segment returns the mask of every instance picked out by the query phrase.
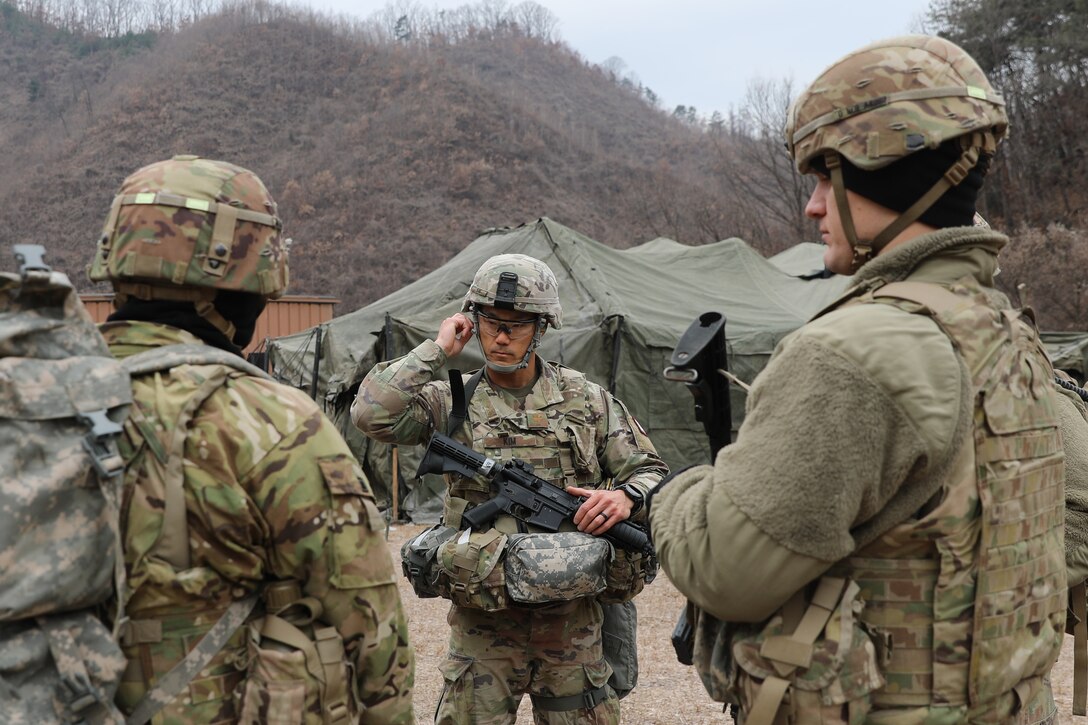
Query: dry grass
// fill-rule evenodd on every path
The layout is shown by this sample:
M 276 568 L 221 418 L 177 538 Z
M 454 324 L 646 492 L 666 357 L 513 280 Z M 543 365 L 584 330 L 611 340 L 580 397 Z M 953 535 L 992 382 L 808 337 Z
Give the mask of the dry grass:
M 637 599 L 639 614 L 638 646 L 640 658 L 639 686 L 622 702 L 623 722 L 635 725 L 716 725 L 730 721 L 728 715 L 723 715 L 721 705 L 709 699 L 693 669 L 677 664 L 669 639 L 677 615 L 683 605 L 683 598 L 662 573 Z M 445 656 L 449 631 L 446 619 L 449 603 L 441 599 L 417 599 L 406 579 L 400 578 L 400 592 L 408 613 L 410 632 L 417 656 L 415 698 L 417 724 L 431 723 L 442 685 L 437 663 Z M 1060 718 L 1069 722 L 1073 688 L 1073 665 L 1072 638 L 1067 636 L 1061 657 L 1052 674 Z M 423 530 L 424 526 L 407 524 L 391 526 L 388 542 L 390 552 L 399 566 L 400 547 L 409 538 Z M 524 698 L 517 721 L 524 723 L 532 723 L 529 699 Z M 1074 718 L 1074 722 L 1082 722 L 1085 718 Z

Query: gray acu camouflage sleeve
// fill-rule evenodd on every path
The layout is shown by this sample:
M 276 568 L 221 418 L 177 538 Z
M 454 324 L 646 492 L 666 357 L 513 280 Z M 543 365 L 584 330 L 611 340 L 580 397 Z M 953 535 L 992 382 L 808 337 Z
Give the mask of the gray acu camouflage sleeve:
M 403 357 L 376 365 L 362 381 L 356 398 L 351 407 L 351 417 L 355 426 L 368 436 L 385 443 L 414 444 L 426 442 L 435 428 L 443 428 L 446 419 L 448 384 L 433 380 L 435 373 L 446 363 L 447 355 L 435 341 L 427 340 Z

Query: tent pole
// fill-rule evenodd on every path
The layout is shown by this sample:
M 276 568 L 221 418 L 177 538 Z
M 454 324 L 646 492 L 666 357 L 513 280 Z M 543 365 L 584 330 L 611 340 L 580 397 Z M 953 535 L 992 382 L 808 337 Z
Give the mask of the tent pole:
M 318 325 L 316 331 L 314 362 L 312 373 L 310 396 L 316 401 L 317 400 L 319 372 L 321 354 L 322 332 L 322 326 Z
M 391 494 L 392 500 L 392 508 L 391 521 L 395 522 L 399 520 L 399 482 L 398 459 L 398 447 L 394 444 L 392 447 L 392 490 Z
M 395 443 L 391 445 L 392 461 L 391 494 L 392 503 L 391 510 L 391 522 L 399 521 L 399 464 L 398 447 Z M 395 358 L 392 322 L 390 313 L 386 312 L 383 329 L 383 356 L 387 361 Z
M 619 365 L 622 339 L 622 334 L 625 318 L 621 315 L 617 315 L 618 320 L 613 335 L 613 342 L 612 363 L 610 376 L 609 389 L 610 394 L 615 395 L 618 377 L 618 369 Z

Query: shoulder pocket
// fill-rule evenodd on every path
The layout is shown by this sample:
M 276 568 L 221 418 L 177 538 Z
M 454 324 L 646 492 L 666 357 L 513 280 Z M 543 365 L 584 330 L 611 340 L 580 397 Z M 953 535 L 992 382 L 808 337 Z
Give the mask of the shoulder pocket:
M 330 540 L 330 580 L 333 585 L 341 589 L 360 588 L 395 582 L 395 577 L 392 562 L 384 543 L 385 523 L 373 500 L 369 486 L 356 470 L 356 465 L 346 453 L 319 459 L 318 464 L 330 494 L 331 502 L 327 522 Z

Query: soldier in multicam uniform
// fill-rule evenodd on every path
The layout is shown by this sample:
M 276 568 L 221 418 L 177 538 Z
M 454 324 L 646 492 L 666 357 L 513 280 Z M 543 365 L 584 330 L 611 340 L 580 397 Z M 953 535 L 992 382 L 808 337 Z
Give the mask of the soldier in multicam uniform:
M 509 254 L 490 258 L 477 272 L 460 312 L 443 321 L 435 341 L 426 341 L 403 358 L 376 366 L 364 380 L 351 410 L 354 423 L 377 440 L 407 444 L 426 442 L 433 431 L 446 432 L 453 402 L 449 382 L 433 380 L 435 373 L 477 334 L 486 362 L 486 371 L 467 404 L 467 423 L 451 434 L 499 462 L 517 458 L 533 463 L 537 475 L 586 499 L 569 528 L 600 535 L 629 516 L 641 521 L 644 496 L 668 472 L 642 429 L 621 402 L 577 371 L 539 359 L 534 351 L 547 327 L 560 328 L 562 322 L 556 277 L 544 262 L 524 255 Z M 511 607 L 497 614 L 454 604 L 448 617 L 452 628 L 448 658 L 441 667 L 446 683 L 435 720 L 441 723 L 513 723 L 523 694 L 530 694 L 537 723 L 618 723 L 620 707 L 607 682 L 612 670 L 602 655 L 602 609 L 595 597 L 583 597 L 555 604 Z M 487 479 L 451 476 L 443 523 L 460 530 L 462 513 L 496 495 Z M 515 533 L 518 523 L 504 514 L 493 524 L 500 532 Z
M 298 391 L 276 383 L 239 357 L 267 300 L 281 295 L 287 286 L 287 246 L 273 200 L 255 174 L 228 163 L 180 156 L 139 169 L 126 179 L 113 203 L 91 270 L 91 279 L 112 281 L 118 309 L 101 328 L 111 350 L 133 373 L 134 407 L 124 430 L 122 452 L 127 464 L 122 533 L 129 586 L 122 603 L 128 622 L 121 642 L 129 664 L 117 697 L 121 709 L 158 724 L 260 722 L 414 724 L 411 694 L 415 665 L 380 516 L 368 483 L 342 438 L 310 399 Z M 188 651 L 205 650 L 204 660 L 185 658 Z
M 785 134 L 798 171 L 818 176 L 805 213 L 820 224 L 827 268 L 857 281 L 842 298 L 781 343 L 750 392 L 747 416 L 734 444 L 722 450 L 713 465 L 690 468 L 660 485 L 649 504 L 652 531 L 664 571 L 698 609 L 694 659 L 713 698 L 733 702 L 748 725 L 777 722 L 1046 722 L 1056 716 L 1048 676 L 1063 638 L 1066 582 L 1063 546 L 1063 452 L 1053 374 L 1030 317 L 1015 311 L 993 285 L 1005 236 L 972 224 L 976 195 L 1007 124 L 1004 104 L 972 57 L 940 37 L 910 36 L 871 44 L 832 64 L 793 104 Z

